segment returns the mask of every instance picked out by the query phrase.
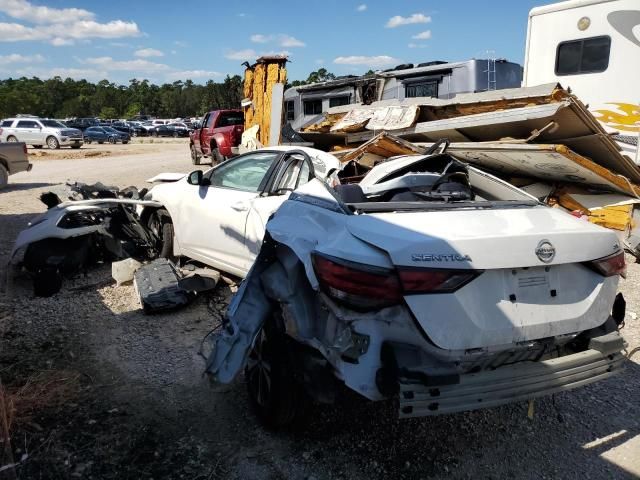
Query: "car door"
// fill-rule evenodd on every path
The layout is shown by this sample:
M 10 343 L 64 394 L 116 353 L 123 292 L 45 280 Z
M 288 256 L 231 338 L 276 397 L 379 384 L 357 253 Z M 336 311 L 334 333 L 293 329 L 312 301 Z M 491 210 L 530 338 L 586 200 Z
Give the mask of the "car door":
M 238 275 L 245 275 L 251 264 L 251 257 L 245 239 L 247 217 L 252 206 L 251 201 L 259 197 L 262 193 L 281 153 L 272 151 L 261 151 L 246 154 L 230 160 L 207 172 L 203 178 L 211 185 L 190 185 L 184 180 L 178 193 L 182 197 L 177 205 L 175 213 L 171 213 L 173 219 L 176 239 L 183 253 L 188 256 L 228 272 Z
M 312 161 L 303 151 L 288 151 L 283 154 L 272 177 L 272 181 L 267 186 L 267 192 L 251 200 L 251 206 L 247 220 L 245 239 L 247 257 L 243 260 L 250 266 L 260 250 L 266 228 L 266 224 L 273 213 L 280 207 L 293 191 L 315 177 Z
M 15 128 L 15 135 L 18 141 L 27 143 L 28 144 L 42 144 L 45 142 L 39 141 L 38 137 L 41 130 L 36 122 L 32 120 L 19 120 Z
M 200 149 L 203 155 L 207 155 L 210 154 L 210 150 L 211 132 L 216 115 L 211 112 L 205 116 L 200 133 Z

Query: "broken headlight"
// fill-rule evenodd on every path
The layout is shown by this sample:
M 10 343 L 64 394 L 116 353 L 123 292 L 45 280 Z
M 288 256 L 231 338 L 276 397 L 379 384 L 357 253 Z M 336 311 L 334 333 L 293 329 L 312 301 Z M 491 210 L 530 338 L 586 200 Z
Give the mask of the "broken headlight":
M 90 211 L 76 211 L 67 213 L 66 215 L 59 220 L 57 225 L 59 228 L 66 229 L 78 228 L 94 226 L 102 224 L 105 218 L 105 213 L 101 211 L 92 210 Z

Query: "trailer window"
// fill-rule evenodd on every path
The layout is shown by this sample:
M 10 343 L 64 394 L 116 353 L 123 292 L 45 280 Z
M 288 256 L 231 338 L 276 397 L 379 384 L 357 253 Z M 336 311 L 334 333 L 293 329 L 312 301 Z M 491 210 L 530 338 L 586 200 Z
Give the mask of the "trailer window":
M 304 115 L 318 115 L 322 113 L 322 100 L 305 100 L 304 103 Z
M 423 81 L 414 83 L 409 83 L 405 85 L 405 97 L 409 98 L 414 97 L 438 97 L 438 80 L 431 80 L 427 81 Z
M 295 110 L 294 101 L 290 100 L 285 102 L 285 107 L 286 117 L 285 117 L 287 121 L 291 121 L 295 120 Z
M 329 106 L 331 107 L 335 107 L 339 106 L 348 105 L 351 103 L 350 98 L 351 100 L 351 95 L 345 95 L 343 96 L 333 97 L 329 99 Z
M 557 50 L 555 71 L 556 75 L 571 75 L 587 73 L 596 73 L 605 71 L 608 67 L 611 43 L 611 39 L 608 35 L 559 43 Z

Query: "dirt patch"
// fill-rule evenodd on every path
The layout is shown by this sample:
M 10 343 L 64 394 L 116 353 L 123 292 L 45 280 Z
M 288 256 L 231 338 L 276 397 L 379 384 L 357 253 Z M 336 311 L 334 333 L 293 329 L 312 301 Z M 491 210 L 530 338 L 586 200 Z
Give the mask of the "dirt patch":
M 30 148 L 28 152 L 30 160 L 61 160 L 78 159 L 102 157 L 114 157 L 162 152 L 168 147 L 175 148 L 176 145 L 184 144 L 185 151 L 185 155 L 188 155 L 188 141 L 184 139 L 180 139 L 164 142 L 152 141 L 155 139 L 149 139 L 143 143 L 133 143 L 124 145 L 120 144 L 92 144 L 84 145 L 79 149 L 62 148 L 57 150 L 39 149 Z

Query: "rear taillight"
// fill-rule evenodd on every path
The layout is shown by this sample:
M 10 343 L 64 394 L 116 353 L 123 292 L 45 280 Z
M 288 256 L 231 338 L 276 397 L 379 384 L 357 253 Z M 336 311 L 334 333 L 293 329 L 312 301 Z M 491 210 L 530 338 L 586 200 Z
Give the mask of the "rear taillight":
M 379 308 L 400 303 L 404 295 L 435 293 L 452 293 L 463 286 L 479 275 L 480 271 L 411 268 L 387 269 L 365 265 L 319 254 L 314 254 L 313 259 L 315 273 L 323 290 L 330 296 L 356 309 L 366 309 Z
M 623 250 L 621 252 L 586 263 L 587 266 L 606 277 L 620 275 L 624 278 L 626 278 L 626 264 Z
M 341 301 L 356 309 L 366 309 L 379 308 L 399 303 L 402 298 L 402 294 L 398 278 L 393 270 L 377 268 L 316 254 L 313 258 L 314 270 L 322 288 L 331 297 Z

